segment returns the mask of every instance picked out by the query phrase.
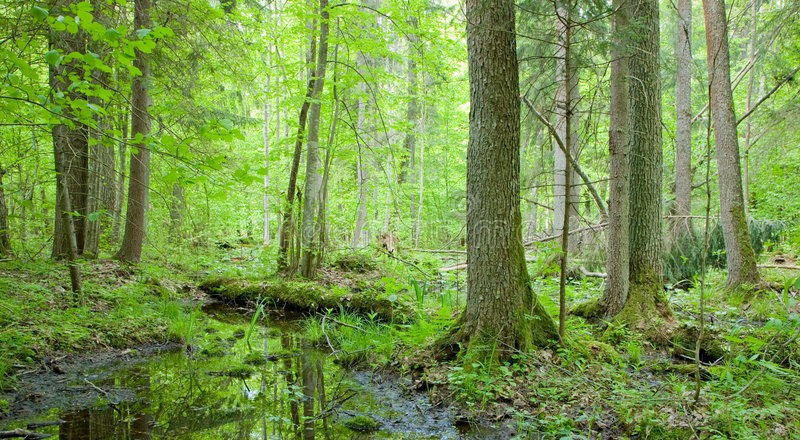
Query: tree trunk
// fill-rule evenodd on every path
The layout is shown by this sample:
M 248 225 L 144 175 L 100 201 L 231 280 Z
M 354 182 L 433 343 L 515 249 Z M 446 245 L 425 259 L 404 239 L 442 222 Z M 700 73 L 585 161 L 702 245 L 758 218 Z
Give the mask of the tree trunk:
M 629 53 L 626 44 L 626 34 L 630 25 L 630 9 L 625 0 L 614 0 L 613 35 L 614 44 L 611 55 L 610 92 L 609 153 L 610 167 L 610 196 L 607 235 L 607 250 L 606 261 L 607 281 L 604 295 L 600 303 L 602 313 L 607 319 L 617 315 L 627 302 L 629 287 L 630 241 L 629 225 L 630 207 L 630 170 L 629 165 L 631 120 L 629 113 Z
M 179 182 L 175 182 L 172 186 L 172 194 L 170 206 L 170 229 L 169 234 L 170 240 L 174 243 L 178 243 L 182 240 L 183 234 L 182 232 L 183 228 L 184 212 L 186 208 L 186 202 L 183 185 Z
M 277 265 L 279 270 L 292 272 L 296 268 L 295 255 L 290 255 L 291 248 L 295 238 L 295 226 L 296 221 L 295 210 L 295 199 L 301 199 L 297 187 L 297 181 L 307 119 L 312 96 L 315 86 L 315 78 L 311 76 L 307 83 L 306 98 L 302 104 L 298 119 L 298 126 L 292 162 L 286 196 L 286 205 L 284 210 L 279 240 L 279 251 Z M 316 43 L 312 36 L 309 53 L 313 53 Z
M 631 122 L 630 179 L 630 205 L 629 228 L 630 240 L 629 289 L 625 305 L 616 318 L 638 329 L 654 330 L 659 328 L 658 318 L 671 319 L 671 314 L 663 296 L 662 238 L 662 175 L 661 94 L 659 73 L 659 6 L 657 0 L 632 0 L 631 7 L 632 32 L 627 35 L 631 45 L 629 94 Z
M 356 129 L 356 139 L 358 151 L 357 166 L 357 173 L 359 196 L 357 211 L 357 219 L 351 245 L 354 248 L 358 248 L 367 226 L 367 197 L 369 176 L 367 167 L 367 163 L 364 159 L 364 149 L 361 144 L 361 138 L 360 134 L 364 132 L 365 117 L 366 109 L 366 99 L 360 99 L 357 104 L 358 111 Z
M 56 211 L 61 218 L 67 243 L 67 256 L 69 268 L 71 284 L 71 289 L 77 300 L 82 292 L 82 282 L 80 270 L 77 260 L 79 256 L 78 251 L 77 234 L 71 201 L 71 196 L 67 179 L 67 174 L 63 167 L 66 161 L 64 157 L 63 144 L 54 142 L 54 149 L 55 163 L 57 179 L 61 184 L 64 189 L 58 197 L 56 201 Z
M 723 0 L 703 0 L 705 19 L 708 70 L 709 74 L 710 108 L 714 127 L 720 198 L 720 214 L 725 244 L 728 273 L 727 288 L 737 288 L 745 284 L 756 285 L 759 281 L 755 255 L 750 238 L 744 204 L 739 156 L 738 139 L 730 78 L 729 51 L 725 5 Z
M 571 13 L 568 9 L 558 6 L 559 16 L 556 21 L 557 32 L 559 33 L 559 43 L 556 68 L 556 79 L 558 86 L 556 99 L 557 119 L 555 126 L 556 132 L 570 151 L 570 156 L 574 159 L 579 149 L 578 124 L 572 123 L 567 134 L 567 114 L 569 110 L 574 116 L 574 109 L 567 109 L 567 102 L 578 103 L 579 97 L 578 72 L 574 62 L 574 56 L 567 38 L 569 17 Z M 565 212 L 567 204 L 567 181 L 566 170 L 568 166 L 567 156 L 559 145 L 554 144 L 553 150 L 554 158 L 554 188 L 553 235 L 561 235 L 564 226 Z M 578 208 L 580 194 L 579 177 L 573 168 L 569 177 L 570 185 L 570 208 L 568 230 L 578 229 Z M 577 241 L 573 240 L 573 247 L 577 246 Z
M 149 110 L 151 100 L 147 88 L 150 75 L 149 56 L 137 49 L 134 65 L 141 71 L 141 75 L 132 79 L 132 134 L 134 138 L 139 138 L 143 140 L 135 144 L 136 151 L 131 155 L 130 166 L 127 209 L 124 233 L 121 247 L 115 257 L 120 260 L 136 262 L 140 261 L 145 232 L 147 207 L 149 200 L 150 152 L 147 143 L 151 125 Z M 134 7 L 134 29 L 150 28 L 150 0 L 135 0 Z
M 0 256 L 10 255 L 12 252 L 9 236 L 8 213 L 4 189 L 3 182 L 3 177 L 6 173 L 6 169 L 0 163 Z
M 84 223 L 87 213 L 88 175 L 88 162 L 89 154 L 87 125 L 76 121 L 72 128 L 64 124 L 55 125 L 52 129 L 54 148 L 60 149 L 64 163 L 56 165 L 65 172 L 65 178 L 56 181 L 56 197 L 59 201 L 65 191 L 70 191 L 71 207 L 78 215 L 72 215 L 75 230 L 78 256 L 83 253 L 85 239 L 84 232 Z M 50 85 L 53 92 L 63 93 L 68 101 L 86 98 L 72 90 L 70 76 L 83 77 L 84 73 L 77 62 L 58 65 L 49 67 Z M 85 53 L 85 32 L 79 32 L 72 34 L 68 32 L 60 32 L 51 36 L 51 47 L 55 50 L 61 50 L 65 54 L 76 52 Z M 56 208 L 54 238 L 52 254 L 55 259 L 68 255 L 70 239 L 60 210 Z M 55 10 L 69 10 L 72 0 L 61 0 L 56 3 Z M 72 117 L 69 104 L 64 105 L 66 117 Z M 63 182 L 69 187 L 64 187 Z
M 327 10 L 327 0 L 320 0 L 320 10 L 321 14 L 320 27 L 319 50 L 315 72 L 315 83 L 311 98 L 312 102 L 309 112 L 309 128 L 307 152 L 306 173 L 303 207 L 301 265 L 301 274 L 307 278 L 314 278 L 319 265 L 320 245 L 320 237 L 317 233 L 320 229 L 318 213 L 320 209 L 322 180 L 319 147 L 319 137 L 321 104 L 320 100 L 323 90 L 325 79 L 328 50 L 329 14 Z
M 747 112 L 744 143 L 743 162 L 743 193 L 745 213 L 746 215 L 749 211 L 750 194 L 749 187 L 750 178 L 749 173 L 749 162 L 750 150 L 752 139 L 752 127 L 751 114 L 754 105 L 753 98 L 755 91 L 755 81 L 757 76 L 756 57 L 758 37 L 758 17 L 760 6 L 760 0 L 753 0 L 752 7 L 751 27 L 748 46 L 749 64 L 753 65 L 749 74 L 747 94 L 746 100 Z
M 677 65 L 675 93 L 676 97 L 676 145 L 675 168 L 675 207 L 674 212 L 676 216 L 674 223 L 675 230 L 680 236 L 691 232 L 691 222 L 689 218 L 691 211 L 692 172 L 691 168 L 692 150 L 692 116 L 691 112 L 692 66 L 691 39 L 692 31 L 691 0 L 678 0 L 678 19 L 676 61 Z
M 266 91 L 263 108 L 263 131 L 264 161 L 265 171 L 263 179 L 264 194 L 263 195 L 263 216 L 262 245 L 269 246 L 271 238 L 270 231 L 270 211 L 269 188 L 269 153 L 270 141 L 269 137 L 270 133 L 269 125 L 270 115 L 270 101 L 269 97 L 270 87 L 270 75 L 268 71 L 266 75 Z M 271 57 L 269 54 L 272 48 L 268 48 L 268 64 L 267 69 L 271 68 Z M 277 126 L 275 133 L 278 134 Z
M 518 70 L 515 35 L 515 9 L 513 0 L 468 0 L 466 4 L 468 57 L 470 85 L 470 132 L 467 155 L 467 228 L 468 300 L 460 323 L 449 343 L 460 343 L 468 350 L 464 365 L 470 365 L 473 360 L 490 362 L 495 359 L 509 359 L 516 350 L 527 351 L 535 345 L 545 345 L 558 338 L 556 326 L 532 291 L 526 265 L 521 233 L 520 192 L 520 110 Z
M 129 118 L 127 112 L 123 112 L 119 122 L 121 130 L 121 139 L 118 145 L 118 166 L 119 172 L 117 178 L 114 211 L 114 222 L 112 228 L 112 238 L 114 243 L 118 242 L 121 229 L 123 212 L 122 208 L 125 202 L 125 187 L 127 163 L 127 147 L 129 127 Z

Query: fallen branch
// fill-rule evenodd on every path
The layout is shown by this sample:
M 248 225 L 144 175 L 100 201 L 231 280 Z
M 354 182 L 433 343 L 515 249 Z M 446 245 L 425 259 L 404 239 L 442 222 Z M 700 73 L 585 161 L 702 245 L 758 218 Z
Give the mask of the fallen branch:
M 586 227 L 581 228 L 569 231 L 569 234 L 574 234 L 582 232 L 589 230 L 600 229 L 607 227 L 607 223 L 599 223 L 601 224 L 590 225 Z M 561 237 L 561 233 L 557 235 L 553 235 L 529 241 L 524 243 L 525 247 L 529 246 L 535 243 L 547 242 Z
M 761 268 L 783 269 L 792 270 L 800 270 L 800 266 L 781 265 L 777 264 L 760 264 L 756 267 Z
M 397 260 L 414 268 L 420 272 L 424 275 L 429 278 L 434 278 L 415 264 L 411 262 L 401 258 L 393 254 L 382 249 L 381 250 L 382 252 L 388 256 Z
M 462 250 L 440 250 L 420 249 L 413 249 L 414 252 L 432 253 L 449 254 L 466 254 L 466 251 Z
M 585 267 L 581 266 L 580 265 L 579 269 L 582 274 L 586 277 L 605 278 L 607 278 L 607 273 L 597 272 L 592 272 L 588 271 Z
M 27 440 L 31 440 L 42 439 L 52 437 L 52 434 L 42 434 L 34 432 L 19 428 L 9 431 L 0 431 L 0 438 L 22 438 Z
M 63 420 L 58 419 L 58 420 L 42 422 L 34 423 L 30 423 L 27 425 L 27 429 L 31 430 L 35 430 L 44 427 L 55 426 L 59 426 L 65 423 L 65 421 Z
M 453 271 L 462 270 L 467 268 L 467 263 L 460 263 L 460 264 L 444 267 L 439 269 L 439 272 L 446 272 Z

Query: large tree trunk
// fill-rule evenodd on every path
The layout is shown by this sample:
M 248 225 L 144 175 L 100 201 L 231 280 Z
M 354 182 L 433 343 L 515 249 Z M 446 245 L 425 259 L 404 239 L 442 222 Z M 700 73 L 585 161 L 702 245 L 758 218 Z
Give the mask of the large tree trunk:
M 306 169 L 306 177 L 303 206 L 301 264 L 301 274 L 307 278 L 313 278 L 320 263 L 320 238 L 318 231 L 322 228 L 317 224 L 320 220 L 318 216 L 320 209 L 322 180 L 319 147 L 320 118 L 321 106 L 320 99 L 323 91 L 326 69 L 328 49 L 329 15 L 327 8 L 327 0 L 320 0 L 320 10 L 321 14 L 320 27 L 319 51 L 316 63 L 314 87 L 311 98 L 312 102 L 309 112 L 309 126 Z
M 626 45 L 627 39 L 625 35 L 630 25 L 630 9 L 625 0 L 614 0 L 613 7 L 616 11 L 613 20 L 613 33 L 614 43 L 611 55 L 609 144 L 610 178 L 609 188 L 610 196 L 607 236 L 607 253 L 606 260 L 607 282 L 604 295 L 601 301 L 602 311 L 606 318 L 614 317 L 621 311 L 627 301 L 629 288 L 630 240 L 629 226 L 630 206 L 629 155 L 630 151 L 629 78 L 629 54 Z
M 269 246 L 271 240 L 270 229 L 270 211 L 269 188 L 270 181 L 269 178 L 269 170 L 270 160 L 269 162 L 270 132 L 269 124 L 270 116 L 270 101 L 269 97 L 270 87 L 270 74 L 266 73 L 266 86 L 267 94 L 265 94 L 263 109 L 263 131 L 264 161 L 265 171 L 263 179 L 263 186 L 264 190 L 263 199 L 263 214 L 262 245 Z M 268 55 L 268 63 L 269 65 L 272 56 Z M 279 127 L 276 126 L 275 134 L 278 134 Z M 268 47 L 268 52 L 272 49 Z M 268 70 L 271 66 L 267 66 Z
M 675 93 L 676 97 L 676 145 L 675 168 L 675 207 L 674 212 L 677 217 L 673 223 L 678 234 L 686 234 L 691 232 L 691 223 L 689 218 L 691 211 L 692 172 L 691 168 L 692 148 L 692 126 L 691 101 L 692 77 L 691 73 L 692 65 L 691 40 L 692 25 L 691 12 L 691 0 L 678 0 L 678 18 L 676 59 L 677 65 Z
M 671 314 L 663 296 L 662 238 L 662 171 L 661 94 L 659 73 L 659 6 L 657 0 L 632 0 L 631 18 L 634 31 L 627 34 L 631 45 L 629 95 L 631 105 L 630 200 L 629 230 L 630 236 L 630 285 L 625 305 L 616 318 L 638 329 L 657 329 L 659 324 L 657 317 L 670 318 Z
M 147 89 L 150 73 L 149 55 L 137 50 L 134 65 L 142 74 L 132 79 L 132 134 L 134 138 L 140 137 L 144 140 L 135 145 L 136 151 L 131 155 L 130 166 L 127 209 L 124 233 L 120 249 L 116 255 L 117 260 L 140 262 L 145 233 L 147 207 L 149 199 L 150 152 L 147 142 L 151 125 L 149 110 L 151 100 Z M 150 28 L 150 0 L 136 0 L 134 4 L 135 11 L 134 18 L 134 25 L 135 29 Z
M 466 365 L 471 365 L 471 360 L 509 359 L 516 350 L 526 351 L 535 345 L 545 345 L 558 338 L 556 326 L 532 291 L 526 265 L 521 233 L 520 192 L 520 106 L 515 34 L 515 10 L 513 0 L 468 0 L 466 4 L 468 59 L 470 78 L 470 132 L 467 155 L 467 226 L 468 298 L 462 320 L 454 335 L 455 341 L 467 348 Z
M 720 215 L 725 243 L 728 272 L 727 288 L 737 288 L 744 284 L 756 285 L 760 280 L 756 265 L 755 255 L 750 238 L 743 197 L 738 141 L 730 77 L 729 51 L 725 5 L 723 0 L 702 0 L 705 16 L 706 40 L 710 95 L 710 107 L 714 127 L 720 198 Z

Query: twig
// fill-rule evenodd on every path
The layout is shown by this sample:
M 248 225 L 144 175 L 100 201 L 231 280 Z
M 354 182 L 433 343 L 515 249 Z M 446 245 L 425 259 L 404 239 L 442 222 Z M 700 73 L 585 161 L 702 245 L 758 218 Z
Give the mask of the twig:
M 413 263 L 403 259 L 397 256 L 392 253 L 390 253 L 381 249 L 381 253 L 382 252 L 388 256 L 397 260 L 414 268 L 420 272 L 424 275 L 429 278 L 435 278 L 429 274 Z
M 323 317 L 323 319 L 328 319 L 342 326 L 347 327 L 358 330 L 363 332 L 367 332 L 365 330 L 359 327 L 337 320 L 326 315 L 324 315 L 320 313 L 317 314 Z
M 413 249 L 414 252 L 434 253 L 451 254 L 466 254 L 467 252 L 463 250 L 440 250 L 420 249 Z
M 600 223 L 598 224 L 590 225 L 585 227 L 569 231 L 569 234 L 574 234 L 582 232 L 589 230 L 600 229 L 607 227 L 608 223 Z M 557 235 L 553 235 L 529 241 L 524 243 L 525 247 L 529 246 L 535 243 L 547 242 L 561 237 L 561 233 Z

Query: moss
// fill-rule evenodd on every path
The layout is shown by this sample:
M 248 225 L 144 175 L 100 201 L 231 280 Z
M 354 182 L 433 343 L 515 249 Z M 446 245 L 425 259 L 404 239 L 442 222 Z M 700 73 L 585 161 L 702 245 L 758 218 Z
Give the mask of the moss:
M 262 351 L 252 351 L 247 354 L 244 358 L 243 362 L 246 364 L 256 366 L 261 366 L 266 364 L 267 360 Z
M 372 432 L 376 431 L 380 428 L 380 424 L 376 420 L 369 416 L 363 415 L 358 415 L 349 419 L 344 422 L 344 426 L 354 431 L 361 432 Z
M 359 273 L 365 273 L 376 269 L 377 266 L 373 257 L 366 253 L 353 253 L 339 256 L 333 264 L 333 266 L 343 270 Z
M 271 280 L 264 282 L 258 282 L 225 278 L 216 278 L 204 281 L 199 287 L 211 296 L 227 302 L 244 303 L 266 298 L 279 307 L 306 312 L 315 312 L 329 309 L 338 310 L 340 307 L 352 312 L 364 315 L 374 314 L 379 320 L 390 321 L 398 317 L 413 317 L 413 308 L 401 301 L 391 301 L 387 298 L 383 298 L 372 292 L 353 292 L 347 289 L 334 287 L 326 287 L 316 282 L 293 280 Z
M 231 366 L 222 371 L 210 372 L 210 375 L 230 377 L 237 378 L 248 378 L 253 375 L 255 371 L 252 366 L 246 365 L 234 365 L 236 366 Z
M 578 304 L 570 310 L 570 314 L 592 321 L 598 320 L 604 315 L 605 311 L 599 299 L 595 299 Z

